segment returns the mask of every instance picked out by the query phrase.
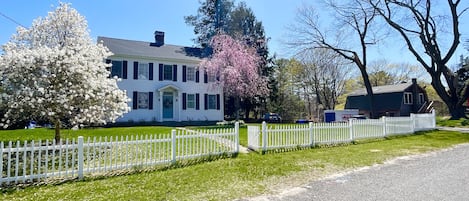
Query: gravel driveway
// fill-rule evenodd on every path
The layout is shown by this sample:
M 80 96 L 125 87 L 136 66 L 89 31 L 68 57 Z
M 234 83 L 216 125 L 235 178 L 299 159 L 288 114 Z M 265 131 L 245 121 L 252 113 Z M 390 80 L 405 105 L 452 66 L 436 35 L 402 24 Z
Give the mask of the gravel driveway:
M 455 201 L 469 200 L 469 144 L 463 144 L 449 149 L 416 156 L 403 157 L 387 162 L 384 164 L 365 168 L 342 174 L 331 176 L 327 178 L 307 184 L 307 185 L 287 190 L 278 195 L 269 195 L 246 199 L 250 200 L 329 200 L 342 200 L 346 201 L 353 200 L 403 200 L 407 201 L 434 200 L 448 200 Z

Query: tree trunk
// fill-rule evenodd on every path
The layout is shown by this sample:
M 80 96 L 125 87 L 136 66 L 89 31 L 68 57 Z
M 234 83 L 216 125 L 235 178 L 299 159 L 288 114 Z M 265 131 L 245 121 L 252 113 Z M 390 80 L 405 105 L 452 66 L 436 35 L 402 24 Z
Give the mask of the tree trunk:
M 460 105 L 455 105 L 452 107 L 448 106 L 451 117 L 450 119 L 452 120 L 456 120 L 462 118 L 467 118 L 466 113 L 465 115 L 465 110 L 466 110 L 464 106 Z
M 238 97 L 234 97 L 235 101 L 234 99 L 235 103 L 235 107 L 236 121 L 239 121 L 240 113 L 239 115 L 240 105 L 240 98 Z
M 254 104 L 252 100 L 252 98 L 247 98 L 243 101 L 244 105 L 245 117 L 244 117 L 247 121 L 250 117 L 250 113 L 252 109 L 253 111 L 253 108 L 255 108 Z
M 367 96 L 369 100 L 370 114 L 370 118 L 376 118 L 377 115 L 374 113 L 376 113 L 374 109 L 374 97 L 371 83 L 370 82 L 369 77 L 366 71 L 366 69 L 362 68 L 360 68 L 360 69 L 364 83 L 367 92 Z
M 432 75 L 432 82 L 431 84 L 439 96 L 446 105 L 447 106 L 452 119 L 454 120 L 462 118 L 467 118 L 467 117 L 465 113 L 466 108 L 463 105 L 466 99 L 465 96 L 461 96 L 455 91 L 457 91 L 455 86 L 450 84 L 448 88 L 447 88 L 443 85 L 441 80 L 440 77 L 438 77 L 436 73 L 430 75 Z M 452 79 L 449 77 L 445 79 Z M 456 78 L 452 78 L 453 80 Z
M 59 120 L 56 120 L 55 123 L 55 140 L 56 144 L 59 144 L 60 142 L 60 129 L 61 125 Z

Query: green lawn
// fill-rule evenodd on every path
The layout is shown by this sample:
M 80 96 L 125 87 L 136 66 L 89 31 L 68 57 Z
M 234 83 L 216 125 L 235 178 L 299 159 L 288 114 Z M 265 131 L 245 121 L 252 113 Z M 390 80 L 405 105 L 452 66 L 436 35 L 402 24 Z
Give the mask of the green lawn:
M 469 119 L 465 119 L 463 118 L 456 120 L 450 120 L 446 117 L 437 117 L 436 120 L 436 122 L 438 126 L 453 127 L 469 127 Z
M 93 137 L 118 136 L 134 135 L 157 134 L 167 134 L 171 133 L 172 127 L 154 126 L 148 126 L 144 127 L 126 127 L 104 128 L 89 128 L 77 130 L 65 129 L 61 129 L 61 139 L 70 139 L 75 138 L 75 139 L 79 136 L 89 137 Z M 54 137 L 54 129 L 40 128 L 30 129 L 8 130 L 0 130 L 0 141 L 14 141 L 21 140 L 19 141 L 42 140 L 44 141 L 48 139 L 53 141 Z
M 254 153 L 248 154 L 241 154 L 237 157 L 202 163 L 179 168 L 146 172 L 124 176 L 65 183 L 64 184 L 40 186 L 6 191 L 0 196 L 1 200 L 228 200 L 267 193 L 284 188 L 299 185 L 338 171 L 342 171 L 383 162 L 394 157 L 425 152 L 450 147 L 456 144 L 469 143 L 469 134 L 445 131 L 432 131 L 404 137 L 394 137 L 345 146 L 298 150 L 296 151 L 262 155 Z
M 77 130 L 65 129 L 61 129 L 61 135 L 62 139 L 75 139 L 79 136 L 90 137 L 108 137 L 112 136 L 114 137 L 119 136 L 134 135 L 157 134 L 169 134 L 174 127 L 154 126 L 147 126 L 145 127 L 127 127 L 105 128 L 89 128 Z M 0 130 L 0 141 L 25 141 L 36 140 L 34 141 L 43 140 L 54 140 L 54 130 L 45 128 L 37 128 L 35 129 L 4 130 Z M 247 126 L 240 126 L 240 144 L 247 147 Z M 212 126 L 214 127 L 203 127 L 203 129 L 215 129 L 220 127 Z M 188 129 L 199 129 L 196 127 L 188 127 Z

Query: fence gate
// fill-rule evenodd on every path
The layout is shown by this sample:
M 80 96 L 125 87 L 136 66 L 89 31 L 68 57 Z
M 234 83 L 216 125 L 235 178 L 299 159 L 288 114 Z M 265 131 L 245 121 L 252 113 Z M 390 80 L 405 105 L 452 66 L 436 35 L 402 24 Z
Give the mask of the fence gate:
M 256 151 L 259 149 L 260 145 L 259 143 L 260 139 L 260 130 L 259 126 L 248 126 L 248 148 Z

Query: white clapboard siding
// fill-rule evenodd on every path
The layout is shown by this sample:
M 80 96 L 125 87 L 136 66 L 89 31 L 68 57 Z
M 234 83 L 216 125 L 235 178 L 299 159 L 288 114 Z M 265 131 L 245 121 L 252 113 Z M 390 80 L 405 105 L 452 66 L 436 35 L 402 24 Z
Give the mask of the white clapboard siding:
M 234 128 L 191 131 L 185 130 L 178 131 L 174 130 L 169 134 L 145 135 L 110 137 L 90 137 L 86 139 L 80 137 L 76 140 L 66 140 L 58 144 L 50 140 L 35 142 L 0 142 L 0 185 L 15 183 L 30 183 L 45 180 L 51 178 L 70 179 L 81 178 L 85 175 L 103 175 L 112 171 L 158 165 L 168 165 L 179 161 L 226 154 L 235 154 L 239 152 L 239 125 L 237 122 Z

